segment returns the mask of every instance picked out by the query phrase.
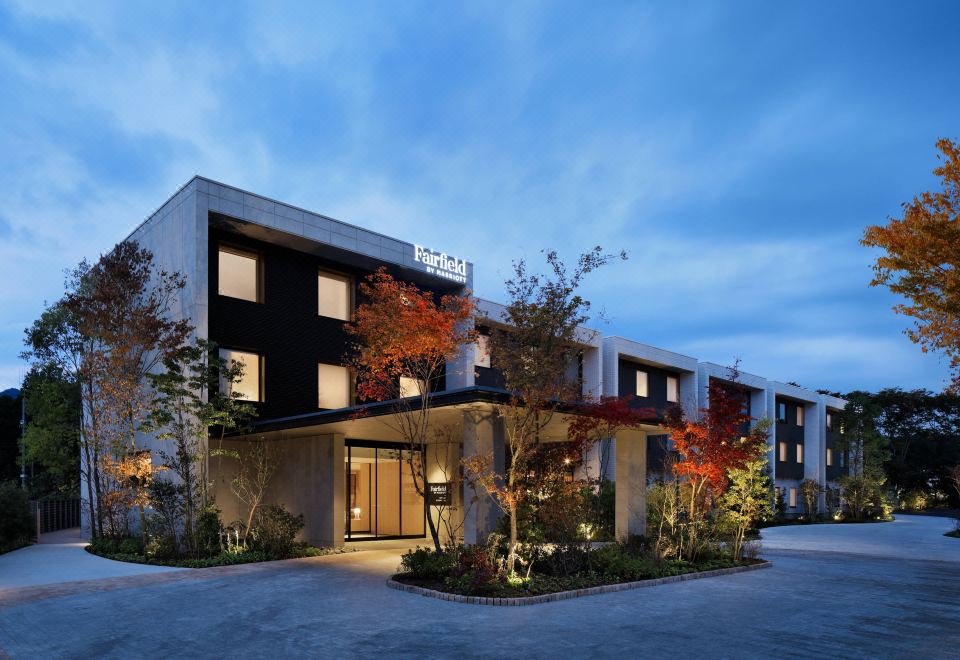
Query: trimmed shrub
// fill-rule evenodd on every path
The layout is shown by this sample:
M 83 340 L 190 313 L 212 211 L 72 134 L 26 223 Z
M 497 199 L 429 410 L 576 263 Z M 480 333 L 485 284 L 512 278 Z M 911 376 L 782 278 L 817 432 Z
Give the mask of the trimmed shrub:
M 28 496 L 13 480 L 0 483 L 0 553 L 16 549 L 30 543 L 34 538 L 36 531 L 36 522 L 31 514 Z
M 483 546 L 466 546 L 459 554 L 456 566 L 452 570 L 449 577 L 445 580 L 445 585 L 448 590 L 457 593 L 481 595 L 496 595 L 502 587 L 501 572 L 491 549 Z
M 195 524 L 197 549 L 198 555 L 202 558 L 215 556 L 222 551 L 221 536 L 223 530 L 220 520 L 220 511 L 212 505 L 198 512 Z
M 648 556 L 650 549 L 645 535 L 631 534 L 624 539 L 617 542 L 617 544 L 625 554 L 638 558 Z
M 923 491 L 915 489 L 904 494 L 901 499 L 900 505 L 903 510 L 918 511 L 925 509 L 927 504 L 927 495 Z
M 537 559 L 534 564 L 534 570 L 545 575 L 558 577 L 571 575 L 589 570 L 591 562 L 591 553 L 587 548 L 573 545 L 564 545 L 556 548 L 551 552 Z
M 438 554 L 430 548 L 422 548 L 418 547 L 414 550 L 410 550 L 401 557 L 401 572 L 414 578 L 428 580 L 442 580 L 448 576 L 457 564 L 460 549 L 445 550 Z
M 267 505 L 259 508 L 257 514 L 253 532 L 254 538 L 254 549 L 259 550 L 274 558 L 281 559 L 290 556 L 293 549 L 295 537 L 304 527 L 304 518 L 301 513 L 295 516 L 279 505 Z
M 125 554 L 144 554 L 144 549 L 143 542 L 141 537 L 128 537 L 119 540 L 117 552 Z
M 93 539 L 89 547 L 94 554 L 103 555 L 126 555 L 143 557 L 145 553 L 143 543 L 141 537 L 132 537 L 121 538 L 103 537 Z

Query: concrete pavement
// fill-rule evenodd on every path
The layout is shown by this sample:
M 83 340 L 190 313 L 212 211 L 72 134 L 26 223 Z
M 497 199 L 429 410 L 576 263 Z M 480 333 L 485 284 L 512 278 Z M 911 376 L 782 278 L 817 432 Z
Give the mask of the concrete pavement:
M 914 521 L 903 516 L 903 523 L 847 526 L 799 526 L 766 530 L 773 569 L 519 608 L 500 608 L 457 604 L 389 590 L 382 583 L 398 564 L 398 550 L 377 550 L 261 565 L 239 572 L 211 569 L 174 576 L 145 576 L 109 590 L 46 595 L 0 603 L 0 648 L 14 658 L 57 657 L 334 657 L 475 658 L 516 656 L 535 658 L 619 657 L 695 655 L 706 657 L 925 657 L 956 657 L 960 635 L 960 540 L 944 539 L 957 544 L 955 556 L 946 545 L 933 557 L 903 558 L 903 546 L 934 547 L 946 521 L 926 518 Z M 826 551 L 816 550 L 817 538 L 827 540 Z
M 76 528 L 41 535 L 40 542 L 0 556 L 0 594 L 8 590 L 34 586 L 95 579 L 111 578 L 186 570 L 177 568 L 161 567 L 113 561 L 88 553 L 83 547 L 88 544 L 80 538 L 80 530 Z
M 762 529 L 763 546 L 769 551 L 836 552 L 892 558 L 937 560 L 942 561 L 960 561 L 960 545 L 958 539 L 942 536 L 955 528 L 953 519 L 942 517 L 906 515 L 898 514 L 893 522 L 875 523 L 843 524 L 792 525 Z

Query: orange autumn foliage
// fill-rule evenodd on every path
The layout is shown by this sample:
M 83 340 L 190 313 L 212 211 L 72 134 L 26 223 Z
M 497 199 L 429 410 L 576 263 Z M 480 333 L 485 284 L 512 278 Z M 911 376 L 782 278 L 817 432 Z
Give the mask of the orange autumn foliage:
M 433 293 L 419 289 L 416 285 L 395 279 L 382 268 L 360 285 L 362 303 L 357 308 L 353 322 L 347 326 L 347 331 L 356 338 L 355 354 L 351 364 L 358 370 L 357 395 L 362 400 L 379 400 L 399 398 L 399 377 L 410 377 L 426 384 L 428 392 L 433 390 L 437 380 L 444 374 L 446 361 L 456 357 L 464 345 L 476 340 L 473 324 L 474 304 L 470 295 L 445 295 L 436 297 Z
M 732 369 L 731 380 L 734 386 L 716 379 L 711 380 L 709 387 L 709 406 L 700 410 L 701 418 L 697 420 L 687 420 L 677 405 L 667 412 L 665 423 L 680 459 L 674 464 L 674 472 L 679 477 L 689 479 L 698 493 L 706 489 L 715 497 L 721 495 L 727 488 L 729 471 L 743 468 L 748 461 L 754 458 L 767 441 L 766 433 L 758 430 L 746 431 L 752 419 L 745 409 L 742 393 L 735 387 L 737 371 Z
M 885 252 L 874 264 L 872 286 L 886 286 L 893 292 L 907 298 L 909 302 L 895 305 L 895 312 L 914 318 L 914 326 L 905 333 L 925 351 L 938 350 L 946 354 L 954 371 L 951 389 L 960 390 L 960 145 L 942 138 L 936 145 L 941 154 L 942 165 L 932 171 L 942 179 L 943 190 L 938 192 L 924 192 L 902 205 L 903 217 L 891 218 L 888 224 L 868 227 L 861 242 L 865 246 L 882 248 Z

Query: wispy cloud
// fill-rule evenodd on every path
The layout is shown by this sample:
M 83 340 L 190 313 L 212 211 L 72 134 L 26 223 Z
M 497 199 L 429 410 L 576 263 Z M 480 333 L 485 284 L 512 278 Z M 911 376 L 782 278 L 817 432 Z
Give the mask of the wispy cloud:
M 478 294 L 497 298 L 513 258 L 538 259 L 541 248 L 556 247 L 569 257 L 594 244 L 630 251 L 631 259 L 589 279 L 586 291 L 610 320 L 603 329 L 722 362 L 742 354 L 749 369 L 783 379 L 842 388 L 903 383 L 939 386 L 945 369 L 901 338 L 902 321 L 889 313 L 890 296 L 867 288 L 869 255 L 856 244 L 863 226 L 896 211 L 896 203 L 929 183 L 931 141 L 950 127 L 959 93 L 948 88 L 936 108 L 891 89 L 942 80 L 960 55 L 960 45 L 927 39 L 930 26 L 944 24 L 935 11 L 890 7 L 877 12 L 876 25 L 859 31 L 786 6 L 753 11 L 706 3 L 676 8 L 628 3 L 589 9 L 561 3 L 445 5 L 361 3 L 349 5 L 233 3 L 207 7 L 201 21 L 190 4 L 16 3 L 0 8 L 0 190 L 0 302 L 5 310 L 0 332 L 0 388 L 17 374 L 20 331 L 60 289 L 63 269 L 107 249 L 196 172 L 383 231 L 474 259 Z M 870 361 L 871 353 L 890 356 L 886 367 Z M 896 64 L 905 52 L 915 67 Z

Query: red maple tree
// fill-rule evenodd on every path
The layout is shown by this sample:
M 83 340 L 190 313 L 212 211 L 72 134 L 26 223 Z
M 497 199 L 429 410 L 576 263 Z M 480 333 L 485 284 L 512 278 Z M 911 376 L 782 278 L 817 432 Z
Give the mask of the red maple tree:
M 358 372 L 357 395 L 362 400 L 377 401 L 399 398 L 401 393 L 400 378 L 412 378 L 418 383 L 421 394 L 429 395 L 445 372 L 447 360 L 456 357 L 463 345 L 476 340 L 472 321 L 474 310 L 473 299 L 468 295 L 449 295 L 437 296 L 410 283 L 395 279 L 383 267 L 360 284 L 361 303 L 356 310 L 353 322 L 345 327 L 356 339 L 355 352 L 351 362 Z
M 610 397 L 601 397 L 585 403 L 579 407 L 575 415 L 570 416 L 567 434 L 568 438 L 573 444 L 574 451 L 582 456 L 591 450 L 596 444 L 616 437 L 617 433 L 626 430 L 639 428 L 643 424 L 657 424 L 658 415 L 656 409 L 649 407 L 639 408 L 632 406 L 634 396 Z M 603 480 L 605 473 L 605 466 L 601 458 L 600 473 L 597 478 Z
M 382 267 L 360 284 L 361 303 L 357 307 L 353 322 L 345 327 L 355 339 L 354 350 L 348 361 L 357 373 L 357 395 L 363 401 L 392 401 L 393 415 L 384 419 L 410 447 L 406 460 L 415 488 L 420 496 L 427 497 L 431 487 L 424 459 L 432 435 L 430 410 L 432 398 L 446 372 L 447 362 L 458 357 L 464 346 L 476 340 L 473 300 L 468 293 L 441 295 L 422 290 L 414 284 L 396 279 Z M 442 550 L 435 514 L 439 517 L 443 512 L 427 506 L 427 520 L 436 551 Z M 362 407 L 357 415 L 365 414 Z
M 708 388 L 709 406 L 701 409 L 699 419 L 693 420 L 687 419 L 681 407 L 675 406 L 667 411 L 664 422 L 679 458 L 673 468 L 676 476 L 689 484 L 689 493 L 684 505 L 690 526 L 690 552 L 696 552 L 696 538 L 699 525 L 703 520 L 710 500 L 719 497 L 727 488 L 729 470 L 741 469 L 765 447 L 767 440 L 766 426 L 761 424 L 749 429 L 752 418 L 747 411 L 746 394 L 738 385 L 739 371 L 733 367 L 727 380 L 711 379 Z

